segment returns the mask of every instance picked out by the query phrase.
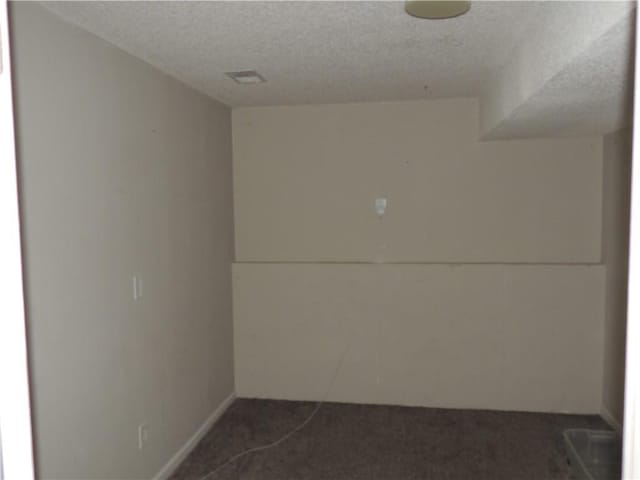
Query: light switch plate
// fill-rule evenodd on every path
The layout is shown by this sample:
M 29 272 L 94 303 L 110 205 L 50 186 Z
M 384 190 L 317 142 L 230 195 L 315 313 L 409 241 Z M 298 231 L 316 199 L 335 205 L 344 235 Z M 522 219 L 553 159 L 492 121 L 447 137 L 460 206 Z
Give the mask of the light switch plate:
M 134 275 L 133 278 L 133 299 L 137 301 L 138 300 L 142 297 L 142 280 L 140 276 L 138 275 Z

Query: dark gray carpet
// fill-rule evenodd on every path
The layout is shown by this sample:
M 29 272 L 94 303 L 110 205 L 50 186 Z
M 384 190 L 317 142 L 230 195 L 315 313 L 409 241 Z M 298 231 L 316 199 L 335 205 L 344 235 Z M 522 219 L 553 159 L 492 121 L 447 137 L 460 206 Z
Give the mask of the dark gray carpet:
M 605 422 L 597 416 L 589 416 L 417 408 L 326 403 L 307 426 L 278 447 L 248 455 L 207 478 L 213 480 L 535 480 L 570 478 L 562 440 L 562 430 L 570 427 L 607 429 Z M 239 451 L 273 441 L 303 421 L 315 407 L 316 403 L 238 399 L 202 440 L 173 476 L 172 480 L 198 480 Z

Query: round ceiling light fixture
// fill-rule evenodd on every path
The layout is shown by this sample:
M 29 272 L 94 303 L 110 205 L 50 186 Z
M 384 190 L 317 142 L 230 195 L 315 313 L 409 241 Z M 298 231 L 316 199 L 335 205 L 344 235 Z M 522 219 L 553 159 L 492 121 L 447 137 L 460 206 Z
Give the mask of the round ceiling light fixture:
M 445 19 L 459 16 L 467 12 L 471 6 L 471 1 L 464 1 L 452 0 L 448 1 L 426 0 L 407 0 L 405 3 L 405 10 L 409 15 L 420 18 L 429 19 Z

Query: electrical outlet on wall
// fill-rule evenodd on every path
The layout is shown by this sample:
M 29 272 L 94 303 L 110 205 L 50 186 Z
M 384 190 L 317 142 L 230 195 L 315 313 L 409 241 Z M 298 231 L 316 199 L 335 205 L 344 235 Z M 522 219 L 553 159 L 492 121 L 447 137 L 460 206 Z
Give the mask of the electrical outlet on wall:
M 140 423 L 138 427 L 138 448 L 139 450 L 143 450 L 148 442 L 149 432 L 148 426 L 144 423 Z
M 380 198 L 376 198 L 374 203 L 375 207 L 375 211 L 378 216 L 381 217 L 384 215 L 387 207 L 387 198 L 382 197 Z

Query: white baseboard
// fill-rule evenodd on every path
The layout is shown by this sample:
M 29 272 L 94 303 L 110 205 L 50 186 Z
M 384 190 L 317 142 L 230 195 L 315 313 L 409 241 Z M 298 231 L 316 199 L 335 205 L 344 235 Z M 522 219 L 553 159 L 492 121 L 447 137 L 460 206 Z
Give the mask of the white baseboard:
M 170 459 L 153 478 L 153 480 L 167 480 L 182 462 L 195 447 L 200 440 L 224 413 L 236 398 L 235 392 L 232 392 L 214 411 L 203 423 L 198 429 L 185 443 Z
M 620 422 L 615 418 L 607 408 L 603 406 L 601 409 L 600 415 L 605 421 L 610 426 L 616 431 L 620 434 L 622 431 L 622 426 Z

